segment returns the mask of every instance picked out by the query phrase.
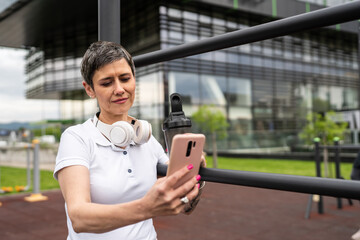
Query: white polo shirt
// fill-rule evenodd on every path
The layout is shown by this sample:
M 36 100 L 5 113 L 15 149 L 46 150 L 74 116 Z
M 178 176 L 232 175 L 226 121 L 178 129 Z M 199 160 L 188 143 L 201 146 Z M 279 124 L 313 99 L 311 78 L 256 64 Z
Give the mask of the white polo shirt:
M 89 168 L 90 178 L 90 187 L 91 201 L 95 203 L 106 204 L 114 204 L 127 202 L 142 198 L 153 185 L 157 179 L 157 174 L 156 165 L 159 163 L 166 163 L 168 158 L 159 142 L 152 136 L 147 143 L 140 145 L 131 144 L 124 149 L 118 148 L 107 140 L 94 125 L 91 118 L 82 124 L 70 127 L 62 134 L 56 161 L 54 176 L 57 180 L 57 175 L 58 171 L 65 167 L 76 165 L 81 165 Z M 86 233 L 75 233 L 72 227 L 71 221 L 68 215 L 66 204 L 65 205 L 69 234 L 67 240 L 89 239 L 93 240 L 102 239 L 106 240 L 117 239 L 156 239 L 156 233 L 151 219 L 127 226 L 105 233 L 100 234 Z

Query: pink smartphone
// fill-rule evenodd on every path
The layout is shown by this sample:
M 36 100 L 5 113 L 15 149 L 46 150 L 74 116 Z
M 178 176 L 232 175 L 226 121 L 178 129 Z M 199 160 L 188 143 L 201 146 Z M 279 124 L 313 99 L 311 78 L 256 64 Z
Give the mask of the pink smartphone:
M 173 137 L 171 148 L 169 164 L 168 163 L 167 175 L 172 174 L 181 168 L 190 164 L 194 165 L 192 170 L 191 168 L 190 173 L 189 173 L 175 185 L 175 188 L 182 185 L 191 178 L 196 176 L 199 171 L 201 162 L 201 158 L 205 141 L 205 136 L 202 134 L 184 133 L 186 134 L 178 134 Z

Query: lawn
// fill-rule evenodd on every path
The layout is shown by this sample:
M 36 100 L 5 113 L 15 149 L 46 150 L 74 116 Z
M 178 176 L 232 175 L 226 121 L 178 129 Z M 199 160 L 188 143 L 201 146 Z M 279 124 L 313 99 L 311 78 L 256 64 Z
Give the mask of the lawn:
M 11 187 L 13 188 L 13 192 L 16 192 L 15 189 L 16 186 L 26 186 L 27 182 L 27 172 L 25 168 L 20 168 L 10 167 L 0 166 L 0 187 Z M 59 188 L 58 182 L 52 177 L 53 173 L 54 172 L 50 171 L 41 170 L 40 173 L 40 186 L 41 190 L 46 190 L 55 189 Z M 33 188 L 31 188 L 27 191 L 31 192 Z M 32 174 L 30 180 L 33 181 Z
M 312 161 L 288 160 L 276 159 L 250 159 L 219 157 L 218 160 L 218 168 L 236 170 L 275 173 L 308 176 L 315 176 L 315 163 Z M 16 192 L 14 186 L 25 186 L 27 183 L 26 169 L 10 167 L 0 166 L 0 187 L 11 187 L 15 190 L 12 193 Z M 40 186 L 41 190 L 47 190 L 59 188 L 58 182 L 53 178 L 53 171 L 40 170 Z M 341 163 L 341 175 L 346 179 L 350 179 L 350 175 L 352 166 L 352 163 Z M 335 168 L 333 163 L 331 163 L 329 172 L 333 177 L 335 174 Z M 212 156 L 206 156 L 208 167 L 212 167 Z M 30 187 L 29 192 L 33 191 Z M 324 171 L 322 168 L 322 174 Z

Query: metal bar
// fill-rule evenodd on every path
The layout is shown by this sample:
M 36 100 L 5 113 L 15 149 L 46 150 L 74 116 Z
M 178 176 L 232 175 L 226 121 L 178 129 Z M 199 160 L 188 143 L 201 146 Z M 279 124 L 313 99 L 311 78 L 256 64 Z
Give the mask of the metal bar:
M 321 168 L 320 151 L 319 139 L 316 139 L 315 142 L 315 157 L 316 173 L 316 177 L 321 177 Z M 318 204 L 318 212 L 319 214 L 323 214 L 324 213 L 324 209 L 323 198 L 320 194 Z
M 358 59 L 360 59 L 360 20 L 358 23 Z M 356 139 L 357 141 L 354 143 L 358 143 L 358 133 L 357 130 L 354 134 L 356 135 Z M 358 76 L 360 80 L 360 71 L 359 62 L 358 64 Z M 360 89 L 358 89 L 358 101 L 360 101 Z
M 320 149 L 319 142 L 315 142 L 315 154 L 314 158 L 315 156 L 316 172 L 316 177 L 321 177 L 321 166 L 320 153 Z
M 31 144 L 28 144 L 27 148 L 26 146 L 27 158 L 27 185 L 26 185 L 24 190 L 26 191 L 30 189 L 31 185 L 31 161 L 30 156 Z
M 341 178 L 340 163 L 341 163 L 340 156 L 340 150 L 341 148 L 339 144 L 339 141 L 334 141 L 335 153 L 335 157 L 334 155 L 335 161 L 335 172 L 336 178 L 341 179 L 342 177 Z
M 40 147 L 38 142 L 34 142 L 34 146 L 33 163 L 33 193 L 40 193 L 40 178 L 39 161 L 39 149 Z
M 36 139 L 32 140 L 34 152 L 33 167 L 33 191 L 31 195 L 24 198 L 25 200 L 26 201 L 31 202 L 44 201 L 48 199 L 48 197 L 44 196 L 40 193 L 40 177 L 39 158 L 39 153 L 40 147 L 39 145 L 40 141 Z
M 313 199 L 313 195 L 311 195 L 313 194 L 309 195 L 309 197 L 306 209 L 305 215 L 305 219 L 309 219 L 312 206 Z
M 255 172 L 228 170 L 221 169 L 201 168 L 199 173 L 204 181 L 246 186 L 294 192 L 316 194 L 327 196 L 340 197 L 352 199 L 360 199 L 360 181 L 341 180 L 335 179 L 312 177 L 288 175 L 284 174 L 263 173 Z M 158 164 L 157 169 L 159 176 L 166 176 L 167 165 L 162 164 Z
M 319 148 L 323 149 L 325 148 L 331 150 L 336 150 L 338 148 L 348 150 L 360 150 L 360 146 L 352 146 L 340 145 L 339 147 L 335 146 L 334 146 L 328 145 L 330 146 L 319 146 Z
M 335 174 L 337 179 L 341 179 L 340 166 L 340 149 L 339 142 L 340 141 L 336 140 L 334 142 L 334 147 L 338 147 L 335 150 L 335 157 L 334 155 L 335 161 Z M 342 200 L 341 198 L 337 198 L 337 205 L 338 209 L 341 209 L 342 207 Z
M 110 41 L 113 42 L 120 43 L 121 38 L 121 33 L 120 29 L 121 24 L 120 19 L 120 0 L 98 0 L 98 40 Z
M 328 26 L 349 21 L 360 19 L 360 1 L 356 1 L 332 7 L 325 8 L 315 11 L 294 16 L 278 20 L 244 29 L 205 39 L 194 42 L 184 44 L 170 48 L 156 51 L 134 57 L 134 60 L 136 67 L 144 66 L 156 63 L 185 57 L 203 53 L 222 49 L 249 43 L 269 39 L 286 35 L 306 30 Z

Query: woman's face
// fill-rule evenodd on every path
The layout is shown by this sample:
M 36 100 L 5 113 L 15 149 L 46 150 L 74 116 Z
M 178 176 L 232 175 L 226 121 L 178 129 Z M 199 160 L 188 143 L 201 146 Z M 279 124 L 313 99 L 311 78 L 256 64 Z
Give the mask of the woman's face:
M 123 120 L 127 120 L 128 112 L 134 101 L 135 93 L 135 78 L 127 61 L 124 58 L 106 65 L 95 71 L 93 78 L 93 90 L 86 82 L 82 82 L 88 95 L 93 98 L 96 97 L 101 111 L 100 118 L 104 123 L 111 124 L 117 121 Z

